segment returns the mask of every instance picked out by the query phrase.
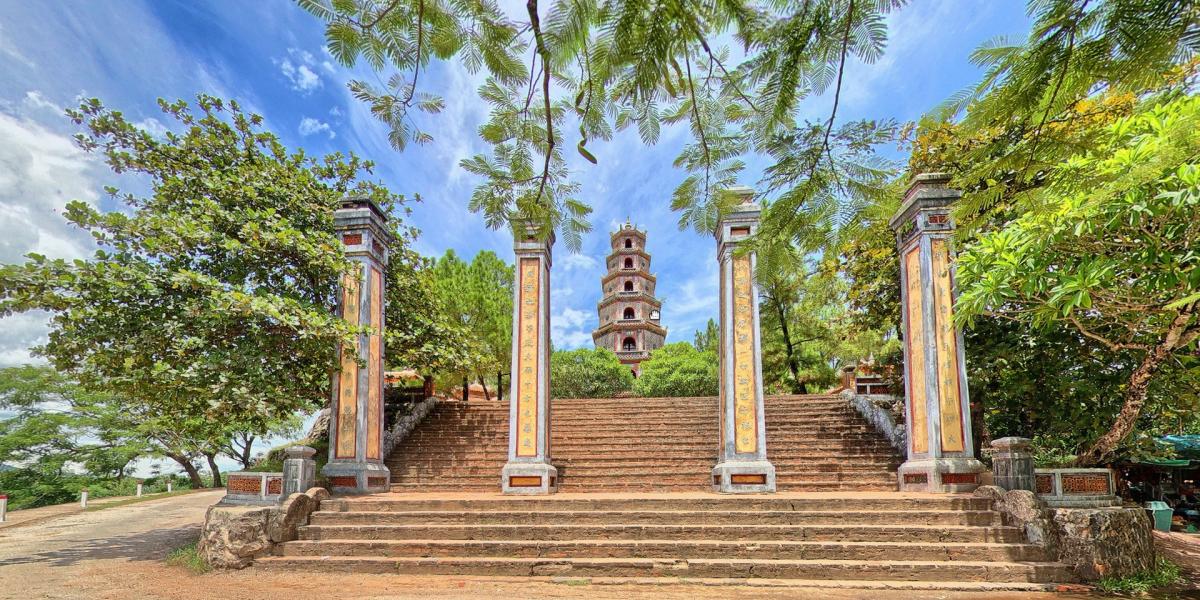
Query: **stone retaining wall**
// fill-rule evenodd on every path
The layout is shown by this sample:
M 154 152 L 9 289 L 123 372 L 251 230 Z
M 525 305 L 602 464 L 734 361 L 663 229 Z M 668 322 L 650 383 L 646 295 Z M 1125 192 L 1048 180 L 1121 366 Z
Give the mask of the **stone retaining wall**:
M 849 390 L 845 390 L 838 395 L 847 401 L 881 433 L 885 436 L 894 448 L 903 455 L 907 455 L 906 427 L 903 422 L 897 423 L 896 414 L 894 408 L 900 400 L 898 397 L 889 395 L 871 395 L 857 394 Z
M 395 424 L 384 433 L 383 450 L 383 455 L 386 459 L 393 451 L 430 413 L 437 403 L 437 398 L 430 397 L 414 404 L 409 412 L 396 418 Z

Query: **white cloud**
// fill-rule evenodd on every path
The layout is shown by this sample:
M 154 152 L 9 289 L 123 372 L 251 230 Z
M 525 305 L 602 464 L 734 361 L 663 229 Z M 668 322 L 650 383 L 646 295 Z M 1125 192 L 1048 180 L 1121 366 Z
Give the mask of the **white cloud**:
M 573 349 L 590 346 L 592 342 L 590 330 L 595 321 L 588 312 L 567 307 L 560 312 L 551 315 L 551 336 L 553 345 L 557 349 Z
M 45 98 L 41 92 L 37 90 L 31 90 L 26 92 L 23 103 L 27 107 L 35 109 L 46 109 L 60 115 L 64 113 L 63 107 Z
M 595 258 L 582 252 L 576 254 L 566 253 L 566 255 L 558 261 L 564 271 L 569 270 L 593 270 L 599 268 L 599 261 Z
M 153 137 L 160 138 L 164 137 L 168 130 L 166 126 L 160 121 L 152 116 L 136 122 L 135 121 L 134 125 L 152 135 Z
M 65 221 L 60 213 L 67 202 L 78 199 L 94 205 L 99 200 L 98 185 L 93 176 L 100 166 L 94 158 L 78 149 L 69 137 L 54 132 L 31 121 L 0 112 L 0 181 L 0 263 L 20 263 L 26 253 L 33 252 L 53 258 L 78 258 L 89 254 L 94 247 L 89 235 Z M 43 361 L 30 355 L 29 347 L 44 342 L 47 331 L 47 313 L 31 312 L 0 318 L 0 367 Z M 34 93 L 25 97 L 34 103 L 53 104 Z
M 280 67 L 283 74 L 291 83 L 292 88 L 305 94 L 311 93 L 314 90 L 322 86 L 321 78 L 306 65 L 302 64 L 294 65 L 290 59 L 283 59 L 280 63 Z
M 5 55 L 30 68 L 35 68 L 36 66 L 34 62 L 20 52 L 17 45 L 11 40 L 5 32 L 2 24 L 0 24 L 0 54 Z
M 337 136 L 328 123 L 309 117 L 304 117 L 301 121 L 298 130 L 301 136 L 308 136 L 320 133 L 326 133 L 331 140 Z

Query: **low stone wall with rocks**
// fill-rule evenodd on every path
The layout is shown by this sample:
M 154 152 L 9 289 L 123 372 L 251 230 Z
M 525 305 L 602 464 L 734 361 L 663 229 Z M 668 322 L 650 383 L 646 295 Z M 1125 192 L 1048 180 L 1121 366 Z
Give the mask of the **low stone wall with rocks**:
M 415 403 L 410 411 L 403 415 L 399 416 L 394 424 L 389 430 L 385 431 L 383 445 L 383 457 L 389 457 L 392 452 L 428 415 L 436 405 L 437 399 L 433 397 L 429 397 L 424 400 Z
M 1126 577 L 1152 569 L 1155 557 L 1150 522 L 1143 509 L 1135 507 L 1067 508 L 1049 508 L 1044 501 L 1032 492 L 1025 490 L 1006 491 L 996 486 L 980 486 L 975 492 L 976 496 L 990 498 L 1006 524 L 1024 529 L 1028 541 L 1046 548 L 1048 554 L 1060 562 L 1070 565 L 1081 581 L 1094 581 L 1104 577 Z
M 903 412 L 903 403 L 901 398 L 889 395 L 870 395 L 856 394 L 852 391 L 846 390 L 838 394 L 852 406 L 880 432 L 888 439 L 892 446 L 903 455 L 907 452 L 906 427 L 903 422 L 898 422 L 897 416 Z
M 211 567 L 225 569 L 239 569 L 249 566 L 255 559 L 270 555 L 277 544 L 297 539 L 298 527 L 307 523 L 310 516 L 319 506 L 322 500 L 329 498 L 328 489 L 314 487 L 303 493 L 294 493 L 278 506 L 264 507 L 218 504 L 209 507 L 197 547 L 198 552 Z

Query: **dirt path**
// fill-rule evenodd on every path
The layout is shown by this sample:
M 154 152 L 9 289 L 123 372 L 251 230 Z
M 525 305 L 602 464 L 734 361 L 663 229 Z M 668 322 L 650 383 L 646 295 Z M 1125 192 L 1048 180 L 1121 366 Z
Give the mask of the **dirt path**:
M 223 491 L 174 496 L 96 511 L 71 513 L 43 521 L 0 531 L 0 598 L 70 598 L 99 597 L 83 591 L 78 585 L 87 582 L 86 573 L 98 570 L 106 573 L 103 587 L 120 586 L 120 568 L 127 563 L 146 562 L 160 564 L 169 551 L 196 540 L 206 507 L 218 500 Z M 129 595 L 116 595 L 112 598 L 129 598 Z

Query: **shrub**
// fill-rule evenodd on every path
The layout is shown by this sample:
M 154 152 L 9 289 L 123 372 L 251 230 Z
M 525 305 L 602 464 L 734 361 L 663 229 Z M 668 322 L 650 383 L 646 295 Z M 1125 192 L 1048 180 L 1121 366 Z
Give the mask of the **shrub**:
M 634 384 L 634 392 L 640 396 L 649 397 L 671 396 L 675 397 L 692 396 L 712 396 L 718 394 L 718 359 L 716 353 L 699 351 L 691 344 L 683 342 L 676 342 L 653 351 L 649 359 L 641 363 L 641 375 Z
M 592 398 L 611 397 L 620 392 L 627 392 L 633 387 L 634 381 L 631 369 L 620 363 L 615 353 L 607 349 L 596 348 L 552 352 L 550 361 L 551 371 L 550 383 L 552 398 Z

